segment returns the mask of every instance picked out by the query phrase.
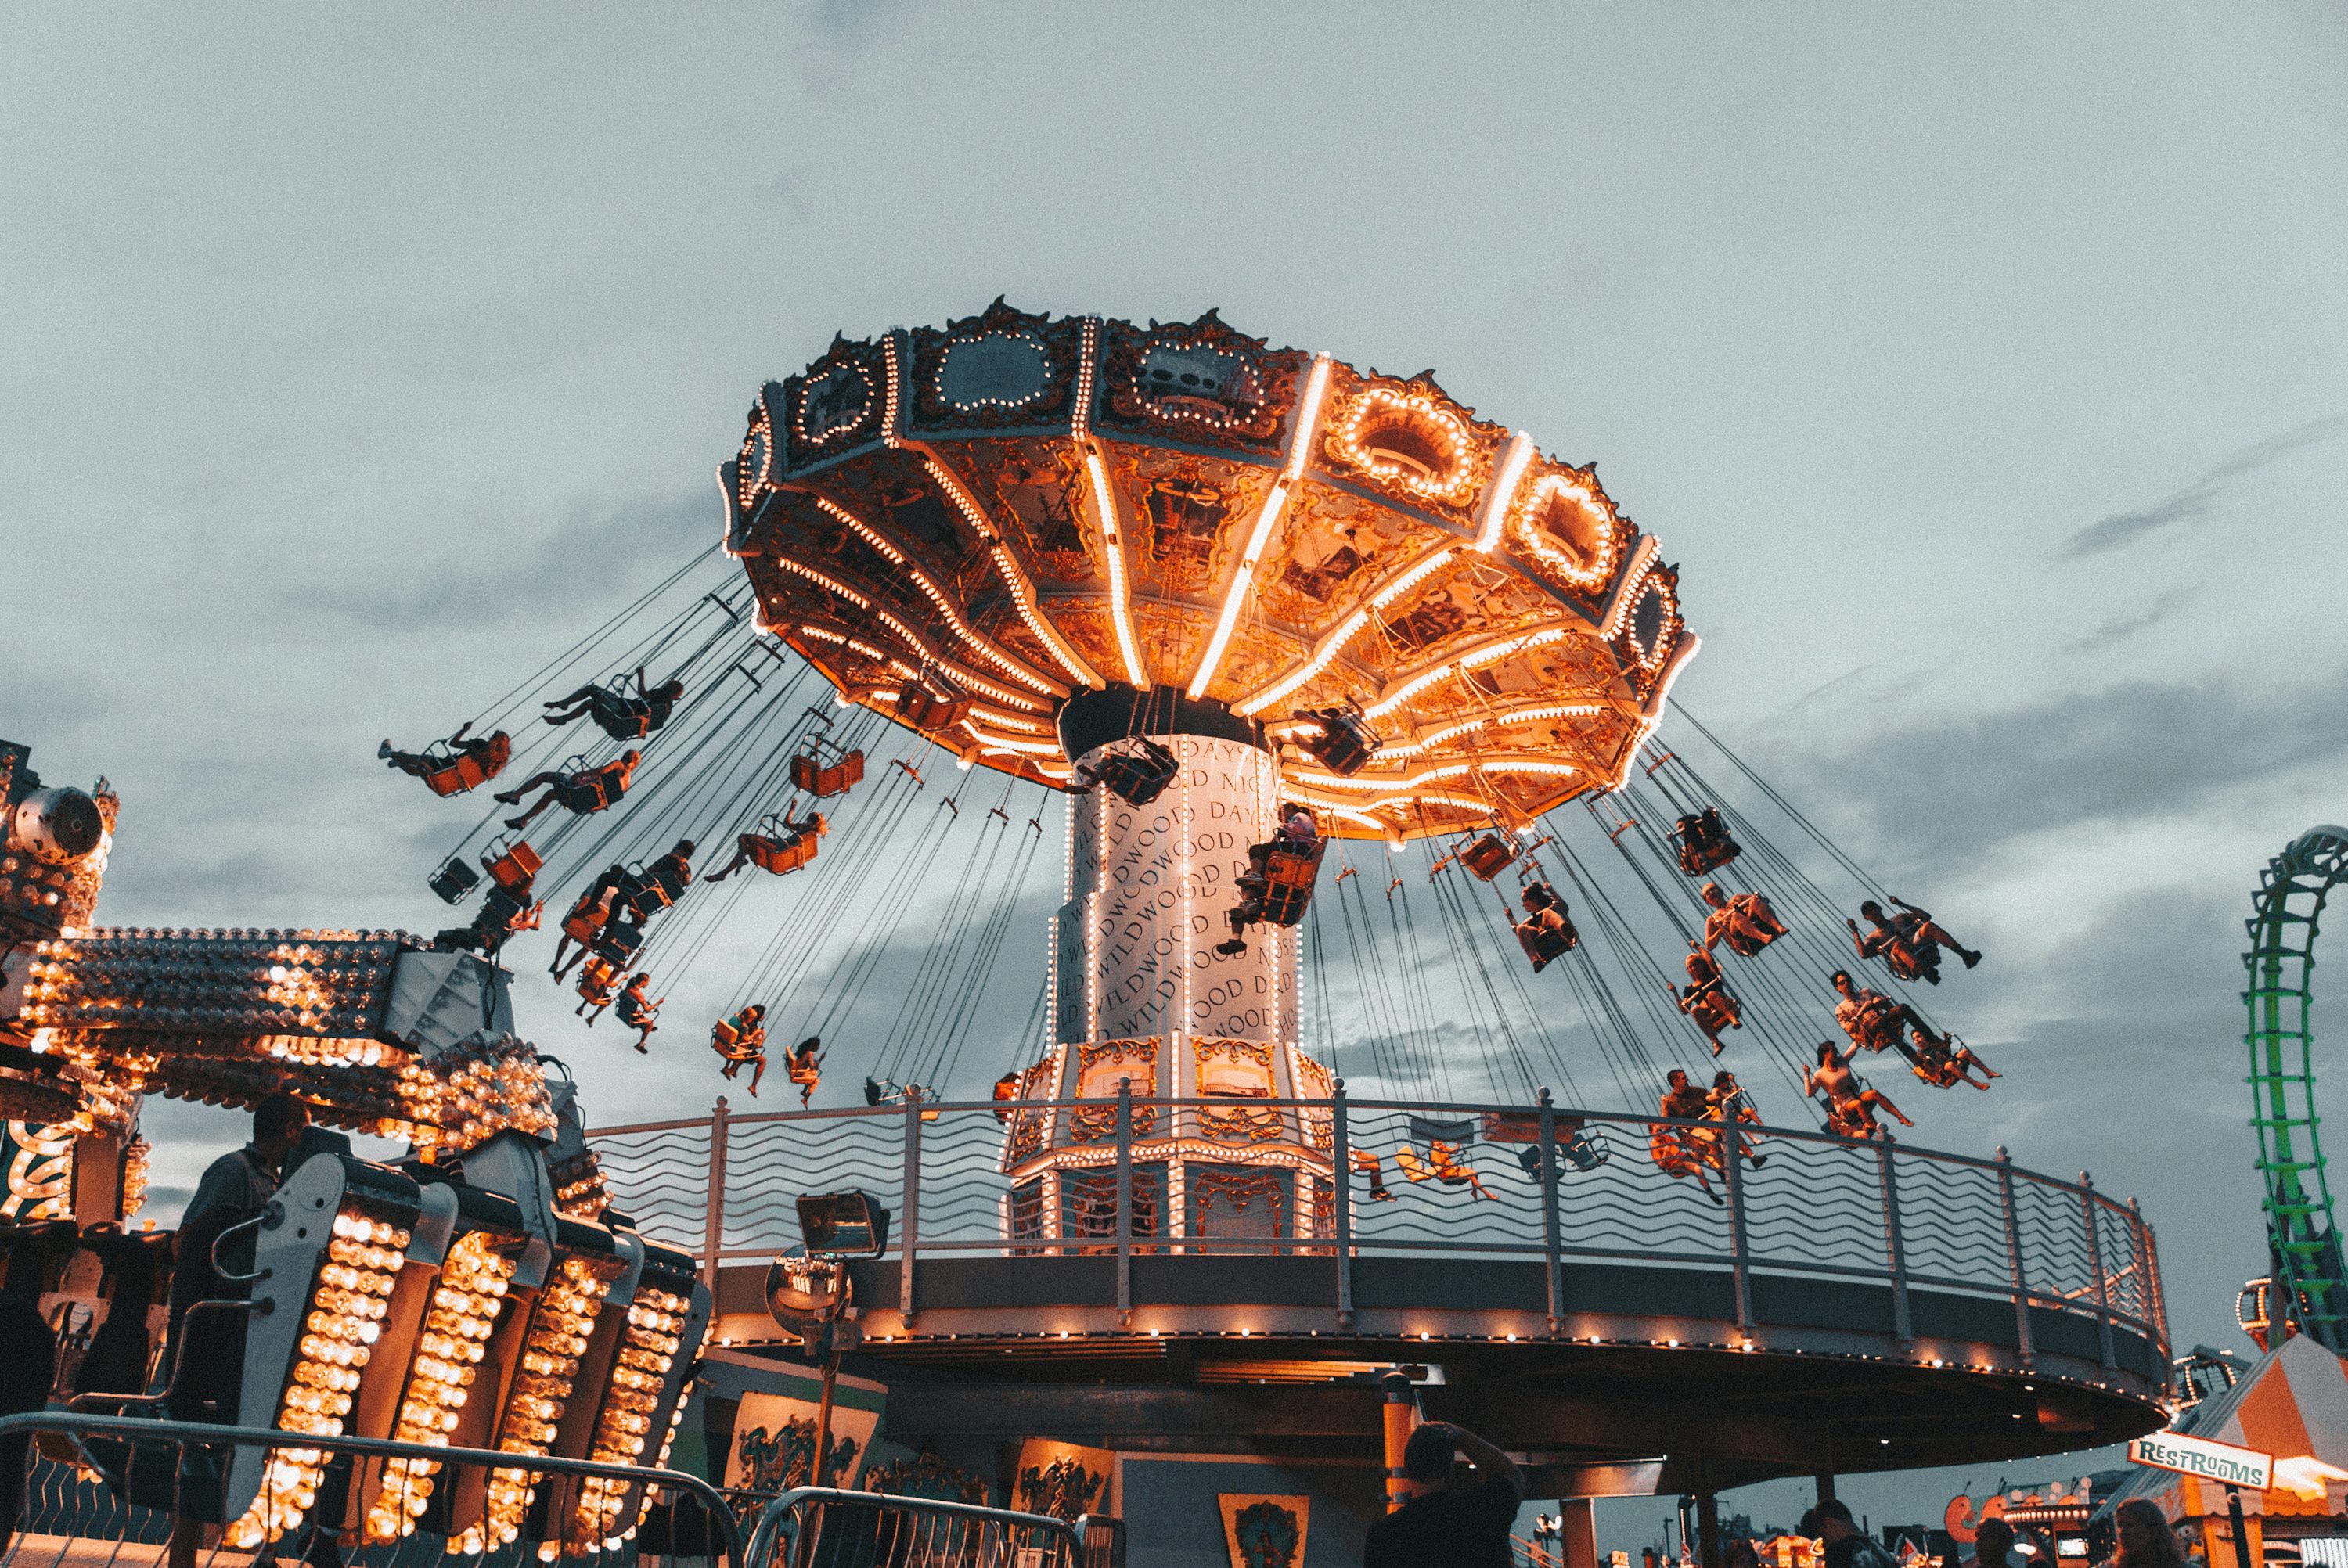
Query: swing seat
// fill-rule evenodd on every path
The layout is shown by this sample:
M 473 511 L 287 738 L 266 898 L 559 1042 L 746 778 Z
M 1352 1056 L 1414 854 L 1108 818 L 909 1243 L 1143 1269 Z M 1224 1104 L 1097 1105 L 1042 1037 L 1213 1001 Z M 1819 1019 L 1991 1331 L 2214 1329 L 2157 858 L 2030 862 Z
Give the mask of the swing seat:
M 921 682 L 908 682 L 900 691 L 896 704 L 899 715 L 907 724 L 927 733 L 948 729 L 958 723 L 966 716 L 970 704 L 964 700 L 941 695 Z
M 757 837 L 747 841 L 745 845 L 752 864 L 764 871 L 779 875 L 803 867 L 816 856 L 818 846 L 815 835 L 809 832 L 781 838 Z
M 582 966 L 576 984 L 577 994 L 585 1001 L 600 1007 L 607 1007 L 617 994 L 623 970 L 598 954 L 592 953 Z
M 490 735 L 486 752 L 481 753 L 461 750 L 434 759 L 442 764 L 422 775 L 423 782 L 435 795 L 444 797 L 467 793 L 497 777 L 510 760 L 511 747 L 508 733 L 500 729 Z
M 1395 1157 L 1396 1167 L 1413 1184 L 1423 1182 L 1436 1175 L 1436 1170 L 1420 1156 L 1415 1147 L 1406 1144 L 1396 1150 Z
M 1352 776 L 1366 765 L 1381 743 L 1360 713 L 1354 709 L 1340 707 L 1300 712 L 1293 717 L 1318 724 L 1317 733 L 1298 738 L 1299 748 L 1341 776 Z
M 865 755 L 860 748 L 847 752 L 833 762 L 826 763 L 813 751 L 795 754 L 790 763 L 790 777 L 795 787 L 806 794 L 819 798 L 844 794 L 865 776 Z
M 625 906 L 639 922 L 674 905 L 685 890 L 687 869 L 677 863 L 664 859 L 655 863 L 655 869 L 648 878 L 640 873 L 630 873 Z
M 1906 982 L 1925 981 L 1937 984 L 1940 953 L 1936 943 L 1916 947 L 1896 942 L 1886 947 L 1882 955 L 1890 970 L 1895 978 Z
M 482 854 L 482 867 L 500 886 L 511 889 L 528 887 L 542 865 L 541 857 L 526 841 L 517 840 L 510 844 L 498 839 Z
M 820 1067 L 813 1064 L 802 1067 L 794 1063 L 787 1063 L 786 1075 L 790 1083 L 806 1087 L 819 1087 L 821 1081 Z
M 1295 846 L 1292 841 L 1276 840 L 1265 857 L 1263 873 L 1266 884 L 1262 896 L 1262 922 L 1285 927 L 1294 927 L 1301 920 L 1310 902 L 1326 845 L 1325 840 L 1315 840 L 1309 848 Z
M 1578 947 L 1578 932 L 1569 919 L 1553 927 L 1529 920 L 1518 923 L 1516 930 L 1522 947 L 1529 958 L 1542 965 L 1550 962 Z
M 1459 852 L 1457 857 L 1459 863 L 1480 879 L 1489 882 L 1516 859 L 1517 852 L 1513 844 L 1496 834 L 1488 833 L 1478 837 Z
M 1707 806 L 1699 812 L 1679 817 L 1671 836 L 1678 843 L 1677 857 L 1684 873 L 1693 877 L 1705 875 L 1731 863 L 1741 854 L 1741 846 L 1731 837 L 1715 807 Z
M 623 796 L 627 785 L 621 766 L 614 763 L 575 776 L 570 784 L 557 789 L 560 804 L 575 814 L 585 815 L 607 809 Z
M 455 905 L 462 903 L 467 896 L 480 882 L 480 875 L 459 856 L 451 856 L 427 879 L 427 886 L 447 904 Z
M 561 933 L 572 941 L 583 946 L 592 946 L 604 930 L 612 910 L 613 890 L 606 886 L 597 897 L 583 894 L 563 918 L 561 927 Z
M 599 958 L 624 968 L 632 961 L 643 940 L 644 934 L 642 927 L 614 923 L 604 929 L 591 949 L 591 961 Z
M 1179 774 L 1179 764 L 1171 754 L 1161 756 L 1147 752 L 1138 754 L 1117 753 L 1106 757 L 1095 772 L 1098 784 L 1131 804 L 1138 806 L 1149 804 L 1161 795 Z

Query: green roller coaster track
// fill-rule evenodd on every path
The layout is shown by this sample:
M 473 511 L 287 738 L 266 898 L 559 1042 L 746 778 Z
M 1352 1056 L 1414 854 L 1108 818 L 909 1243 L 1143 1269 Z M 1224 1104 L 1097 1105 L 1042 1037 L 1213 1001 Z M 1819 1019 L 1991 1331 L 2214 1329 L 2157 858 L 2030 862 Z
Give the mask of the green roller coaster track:
M 2274 1285 L 2274 1316 L 2288 1313 L 2302 1331 L 2337 1352 L 2348 1353 L 2348 1285 L 2318 1132 L 2312 1052 L 2313 949 L 2321 915 L 2333 887 L 2348 876 L 2348 828 L 2324 825 L 2305 833 L 2271 861 L 2264 872 L 2247 927 L 2252 947 L 2246 955 L 2250 1073 Z

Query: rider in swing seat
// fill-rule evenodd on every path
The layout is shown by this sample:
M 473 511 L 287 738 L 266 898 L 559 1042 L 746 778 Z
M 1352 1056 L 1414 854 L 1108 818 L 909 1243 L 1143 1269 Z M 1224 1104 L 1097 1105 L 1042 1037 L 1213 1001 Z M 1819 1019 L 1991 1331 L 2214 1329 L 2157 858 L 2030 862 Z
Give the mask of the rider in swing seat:
M 1716 1201 L 1706 1173 L 1718 1164 L 1716 1134 L 1689 1127 L 1668 1126 L 1660 1122 L 1651 1125 L 1650 1155 L 1656 1166 L 1673 1178 L 1693 1177 L 1706 1194 Z M 1674 1121 L 1698 1122 L 1709 1119 L 1713 1105 L 1707 1092 L 1693 1084 L 1684 1070 L 1673 1069 L 1667 1076 L 1667 1088 L 1659 1100 L 1658 1116 Z
M 1741 1004 L 1725 987 L 1725 979 L 1717 961 L 1698 943 L 1693 943 L 1684 963 L 1691 983 L 1686 988 L 1670 987 L 1679 1009 L 1695 1022 L 1711 1045 L 1714 1055 L 1719 1055 L 1725 1045 L 1719 1037 L 1722 1030 L 1741 1028 Z
M 787 1076 L 789 1081 L 800 1087 L 802 1109 L 808 1108 L 813 1092 L 821 1084 L 819 1056 L 821 1046 L 820 1037 L 810 1037 L 801 1041 L 786 1057 Z
M 780 832 L 738 834 L 735 856 L 721 870 L 704 878 L 713 884 L 723 880 L 748 864 L 779 874 L 795 866 L 782 864 L 787 858 L 799 861 L 790 854 L 812 836 L 819 840 L 829 831 L 824 815 L 811 811 L 804 821 L 784 815 L 779 823 Z M 814 851 L 810 845 L 808 858 L 811 858 Z
M 1819 1044 L 1817 1065 L 1804 1070 L 1804 1091 L 1823 1101 L 1828 1112 L 1828 1131 L 1856 1139 L 1886 1136 L 1876 1121 L 1876 1111 L 1881 1110 L 1907 1127 L 1915 1125 L 1885 1095 L 1864 1085 L 1850 1064 L 1854 1051 L 1838 1051 L 1830 1040 Z
M 551 806 L 558 804 L 579 815 L 602 811 L 617 802 L 626 791 L 641 756 L 633 747 L 616 760 L 592 768 L 582 768 L 568 774 L 551 770 L 537 774 L 513 790 L 496 794 L 493 798 L 504 804 L 516 804 L 532 789 L 544 786 L 548 792 L 521 815 L 506 820 L 509 827 L 519 831 Z
M 1920 1079 L 1936 1087 L 1952 1087 L 1961 1082 L 1984 1091 L 1990 1087 L 1988 1081 L 2002 1077 L 1963 1042 L 1950 1033 L 1935 1033 L 1919 1027 L 1912 1030 L 1910 1054 L 1912 1069 Z M 1978 1082 L 1970 1074 L 1976 1070 L 1984 1076 Z
M 1568 906 L 1547 881 L 1528 881 L 1520 896 L 1526 917 L 1512 924 L 1516 935 L 1536 974 L 1543 970 L 1550 961 L 1578 946 L 1578 933 L 1569 917 Z
M 547 723 L 563 726 L 582 717 L 590 717 L 607 734 L 616 740 L 640 739 L 664 726 L 685 689 L 682 680 L 674 678 L 657 687 L 647 686 L 643 666 L 634 672 L 635 695 L 628 696 L 623 684 L 614 682 L 612 685 L 590 684 L 564 697 L 545 702 Z
M 436 794 L 445 796 L 465 793 L 496 777 L 510 761 L 511 744 L 508 733 L 500 729 L 485 737 L 465 738 L 471 726 L 469 720 L 446 741 L 417 753 L 395 750 L 387 739 L 379 744 L 378 756 L 394 769 L 423 780 Z
M 1903 1030 L 1930 1028 L 1913 1008 L 1870 989 L 1859 987 L 1848 971 L 1836 970 L 1830 980 L 1839 999 L 1834 1009 L 1836 1020 L 1856 1048 L 1877 1053 L 1901 1044 Z
M 711 1045 L 725 1061 L 722 1076 L 734 1080 L 746 1064 L 754 1071 L 748 1091 L 755 1099 L 767 1065 L 765 1055 L 766 1034 L 763 1024 L 766 1010 L 763 1004 L 752 1003 L 713 1027 Z
M 666 998 L 648 1000 L 644 994 L 649 983 L 650 975 L 640 972 L 633 976 L 613 999 L 613 1009 L 623 1025 L 639 1030 L 634 1050 L 640 1053 L 648 1053 L 648 1040 L 656 1028 L 657 1012 Z
M 1963 947 L 1926 911 L 1895 897 L 1891 899 L 1901 912 L 1889 916 L 1879 903 L 1872 899 L 1862 902 L 1859 913 L 1869 920 L 1871 928 L 1863 932 L 1855 920 L 1846 920 L 1861 958 L 1881 957 L 1896 977 L 1903 980 L 1940 984 L 1940 958 L 1941 948 L 1956 952 L 1968 969 L 1977 966 L 1983 954 Z
M 1272 838 L 1249 846 L 1250 868 L 1234 880 L 1242 899 L 1226 914 L 1234 936 L 1214 948 L 1218 955 L 1233 956 L 1246 952 L 1245 930 L 1250 925 L 1269 920 L 1286 926 L 1293 926 L 1311 893 L 1308 883 L 1289 918 L 1267 911 L 1273 893 L 1275 857 L 1292 866 L 1299 859 L 1307 859 L 1315 872 L 1323 843 L 1311 811 L 1293 802 L 1282 807 L 1282 824 Z
M 1766 897 L 1754 891 L 1727 896 L 1715 882 L 1706 882 L 1701 894 L 1712 911 L 1707 915 L 1702 941 L 1708 951 L 1724 942 L 1739 957 L 1755 957 L 1772 942 L 1788 932 Z

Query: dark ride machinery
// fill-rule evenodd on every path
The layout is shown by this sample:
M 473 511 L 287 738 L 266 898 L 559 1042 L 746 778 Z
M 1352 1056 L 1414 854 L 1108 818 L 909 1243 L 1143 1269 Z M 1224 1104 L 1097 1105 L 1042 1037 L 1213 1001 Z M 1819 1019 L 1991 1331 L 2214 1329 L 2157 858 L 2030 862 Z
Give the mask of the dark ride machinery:
M 1449 398 L 1429 374 L 1391 378 L 1241 334 L 1211 315 L 1184 325 L 1030 315 L 998 303 L 973 319 L 848 342 L 758 395 L 740 452 L 721 467 L 728 548 L 756 589 L 757 625 L 822 671 L 847 702 L 909 727 L 963 762 L 1070 792 L 1063 904 L 1053 921 L 1047 1048 L 981 1105 L 902 1103 L 612 1128 L 594 1143 L 653 1227 L 702 1242 L 726 1339 L 775 1342 L 759 1302 L 767 1257 L 794 1238 L 758 1217 L 791 1194 L 853 1184 L 897 1211 L 890 1257 L 852 1265 L 865 1369 L 891 1378 L 892 1430 L 965 1445 L 1040 1435 L 1132 1450 L 1376 1460 L 1380 1375 L 1409 1368 L 1428 1414 L 1462 1420 L 1529 1457 L 1536 1496 L 1715 1489 L 1749 1480 L 2014 1456 L 2105 1442 L 2159 1425 L 2168 1361 L 2151 1233 L 2129 1205 L 1991 1160 L 1773 1130 L 1704 1132 L 1717 1184 L 1677 1183 L 1644 1158 L 1654 1122 L 1555 1106 L 1356 1102 L 1307 1050 L 1301 927 L 1279 917 L 1284 808 L 1308 807 L 1323 837 L 1438 841 L 1488 882 L 1551 807 L 1623 786 L 1697 641 L 1680 620 L 1676 573 L 1595 479 Z M 1735 852 L 1699 813 L 1682 854 Z M 707 1165 L 690 1201 L 676 1194 L 680 1147 Z

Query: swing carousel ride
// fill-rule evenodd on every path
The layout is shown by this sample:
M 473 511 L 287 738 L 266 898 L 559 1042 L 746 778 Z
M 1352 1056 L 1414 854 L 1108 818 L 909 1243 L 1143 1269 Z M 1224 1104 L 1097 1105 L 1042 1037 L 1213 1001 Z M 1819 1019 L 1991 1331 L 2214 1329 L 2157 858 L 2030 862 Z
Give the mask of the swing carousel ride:
M 572 1178 L 654 1236 L 699 1252 L 721 1338 L 775 1341 L 761 1284 L 794 1194 L 860 1184 L 899 1214 L 883 1257 L 852 1266 L 863 1355 L 928 1381 L 905 1396 L 936 1435 L 1099 1434 L 1138 1419 L 1189 1440 L 1344 1446 L 1361 1435 L 1350 1404 L 1319 1428 L 1298 1383 L 1355 1381 L 1407 1356 L 1443 1363 L 1422 1399 L 1564 1467 L 1670 1456 L 1672 1484 L 2046 1451 L 2156 1426 L 2166 1346 L 2149 1227 L 2088 1185 L 1891 1143 L 1915 1119 L 1860 1072 L 1986 1091 L 2000 1076 L 1921 999 L 1963 993 L 1981 954 L 1879 882 L 1669 696 L 1698 645 L 1681 615 L 1678 570 L 1582 467 L 1458 404 L 1427 373 L 1393 377 L 1241 334 L 1211 313 L 1187 324 L 1028 315 L 1000 302 L 972 319 L 848 342 L 758 395 L 738 452 L 720 467 L 725 537 L 434 744 L 378 755 L 440 797 L 495 796 L 427 878 L 467 918 L 415 947 L 495 968 L 536 938 L 591 1026 L 611 1015 L 617 1050 L 709 1050 L 746 1111 L 597 1132 Z M 85 1083 L 237 1099 L 252 1091 L 139 1036 L 137 1056 L 46 1002 Z M 1072 1379 L 1124 1386 L 1282 1385 L 1279 1407 L 1041 1407 L 1020 1400 Z M 323 1119 L 390 1126 L 396 1105 L 339 1111 L 332 1071 L 312 1073 Z M 1022 911 L 1050 909 L 1042 974 L 1017 956 Z M 797 1102 L 759 1100 L 771 1029 Z M 1531 1400 L 1519 1418 L 1487 1404 L 1505 1382 Z

